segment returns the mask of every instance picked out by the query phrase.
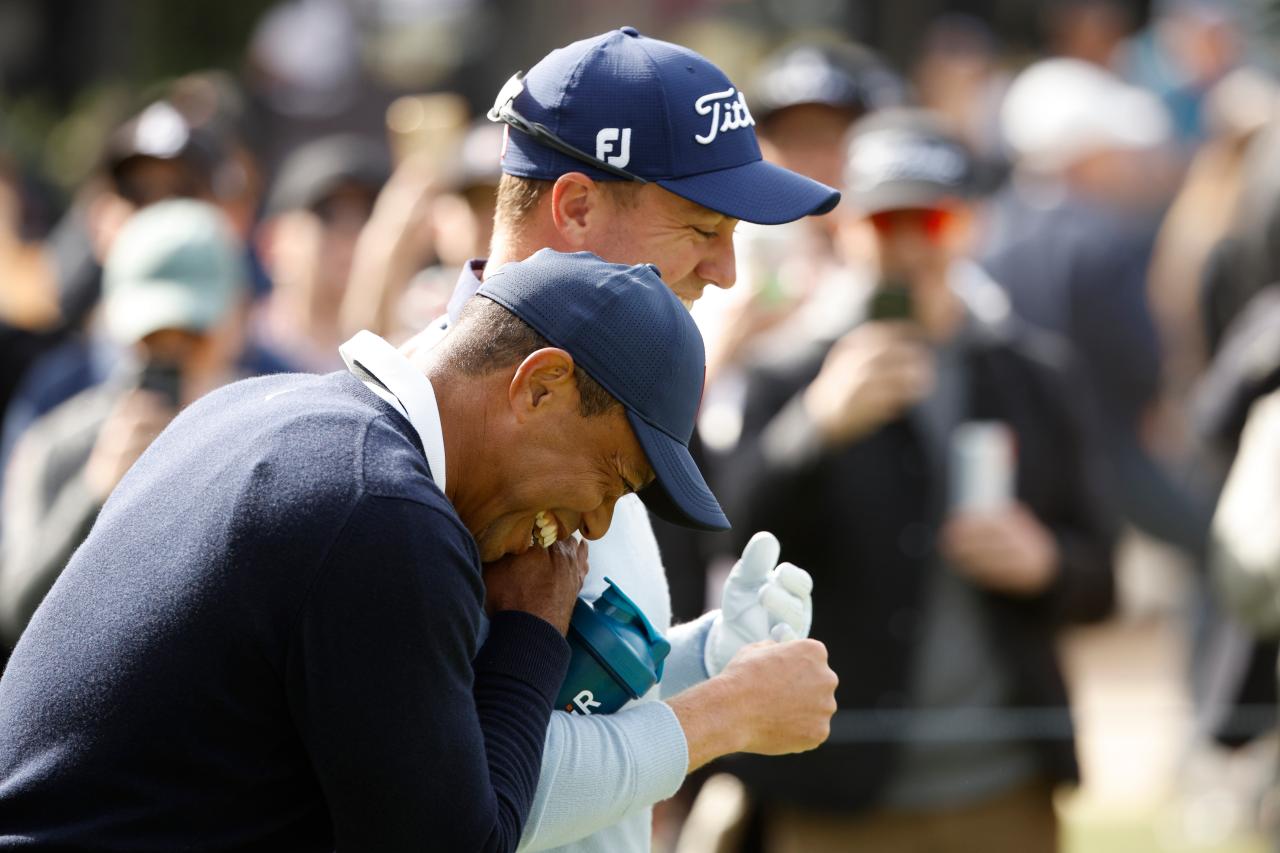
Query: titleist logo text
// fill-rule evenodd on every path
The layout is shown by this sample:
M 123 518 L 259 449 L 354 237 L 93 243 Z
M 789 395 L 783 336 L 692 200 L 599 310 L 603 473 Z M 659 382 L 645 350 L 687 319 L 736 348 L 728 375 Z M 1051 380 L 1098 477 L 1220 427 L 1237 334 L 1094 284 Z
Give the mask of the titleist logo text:
M 705 145 L 714 141 L 720 132 L 734 130 L 745 127 L 754 126 L 755 122 L 748 109 L 743 93 L 732 87 L 724 91 L 709 93 L 698 98 L 695 103 L 695 111 L 700 115 L 711 115 L 710 130 L 704 135 L 695 134 L 695 140 L 699 143 Z

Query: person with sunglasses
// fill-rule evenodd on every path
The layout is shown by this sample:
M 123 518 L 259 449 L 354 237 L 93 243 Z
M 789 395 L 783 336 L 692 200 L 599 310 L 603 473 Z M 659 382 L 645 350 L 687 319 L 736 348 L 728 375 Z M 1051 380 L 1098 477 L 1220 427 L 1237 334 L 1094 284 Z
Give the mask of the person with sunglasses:
M 832 665 L 840 674 L 841 735 L 814 752 L 765 762 L 741 756 L 730 763 L 761 810 L 766 850 L 929 850 L 1048 851 L 1056 849 L 1055 787 L 1078 779 L 1067 694 L 1053 643 L 1065 623 L 1102 619 L 1112 607 L 1114 524 L 1103 495 L 1065 344 L 1016 321 L 1000 288 L 963 254 L 973 213 L 971 160 L 966 149 L 924 110 L 890 110 L 865 118 L 853 128 L 845 174 L 850 210 L 842 224 L 846 245 L 870 245 L 870 287 L 864 304 L 839 333 L 793 346 L 787 357 L 756 365 L 748 375 L 742 437 L 725 465 L 726 509 L 744 531 L 765 520 L 824 592 L 815 601 L 813 631 L 828 644 Z
M 689 308 L 709 285 L 728 289 L 736 281 L 733 234 L 739 220 L 773 224 L 831 211 L 840 198 L 837 190 L 762 160 L 746 96 L 717 67 L 695 52 L 624 27 L 553 51 L 529 70 L 508 80 L 488 116 L 506 129 L 490 258 L 465 264 L 446 316 L 404 346 L 410 357 L 440 341 L 491 270 L 546 249 L 591 252 L 614 263 L 653 263 L 667 287 Z M 617 501 L 612 530 L 593 544 L 582 597 L 595 600 L 611 578 L 673 646 L 658 686 L 612 715 L 552 715 L 539 784 L 521 846 L 523 850 L 646 851 L 651 847 L 651 805 L 674 794 L 689 772 L 728 752 L 778 754 L 813 748 L 827 737 L 835 680 L 821 644 L 807 639 L 812 587 L 805 571 L 779 561 L 779 543 L 767 533 L 754 540 L 725 585 L 723 607 L 673 629 L 668 581 L 646 509 L 668 505 L 674 496 L 652 487 Z M 803 641 L 752 646 L 758 642 L 796 638 Z

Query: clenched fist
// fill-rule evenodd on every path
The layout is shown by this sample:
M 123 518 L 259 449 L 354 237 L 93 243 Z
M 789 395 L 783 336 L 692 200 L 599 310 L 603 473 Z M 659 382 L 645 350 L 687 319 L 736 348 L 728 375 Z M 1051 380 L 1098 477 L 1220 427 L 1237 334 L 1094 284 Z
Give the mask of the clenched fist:
M 520 610 L 539 617 L 553 625 L 563 636 L 567 633 L 573 609 L 588 570 L 588 548 L 586 542 L 570 538 L 552 544 L 549 548 L 533 547 L 521 554 L 510 555 L 483 566 L 483 577 L 486 588 L 486 609 L 490 614 L 504 610 Z
M 739 751 L 764 755 L 777 755 L 811 750 L 824 742 L 830 734 L 830 721 L 837 708 L 835 697 L 838 678 L 828 665 L 826 647 L 821 642 L 805 639 L 782 644 L 767 642 L 746 646 L 731 660 L 721 676 L 730 681 L 743 697 L 744 720 L 741 730 L 745 740 Z

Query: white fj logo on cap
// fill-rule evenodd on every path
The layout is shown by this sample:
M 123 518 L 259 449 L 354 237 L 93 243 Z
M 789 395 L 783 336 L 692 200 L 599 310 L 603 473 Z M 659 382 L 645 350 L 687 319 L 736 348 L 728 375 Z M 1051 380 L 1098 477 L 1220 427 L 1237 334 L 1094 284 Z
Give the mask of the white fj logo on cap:
M 596 158 L 617 167 L 622 168 L 629 164 L 631 135 L 632 129 L 628 128 L 603 128 L 597 133 L 596 148 Z M 618 154 L 612 153 L 616 143 L 620 143 Z
M 695 135 L 695 141 L 704 145 L 712 143 L 721 131 L 730 131 L 745 127 L 754 126 L 755 122 L 748 109 L 744 94 L 732 87 L 724 91 L 709 93 L 698 98 L 695 103 L 695 111 L 700 115 L 711 115 L 710 131 L 705 135 Z

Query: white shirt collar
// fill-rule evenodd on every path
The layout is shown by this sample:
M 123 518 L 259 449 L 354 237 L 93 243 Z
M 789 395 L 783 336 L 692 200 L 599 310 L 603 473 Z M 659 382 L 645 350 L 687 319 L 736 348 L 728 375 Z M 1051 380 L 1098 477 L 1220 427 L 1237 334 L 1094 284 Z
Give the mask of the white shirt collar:
M 377 382 L 365 381 L 366 386 L 404 414 L 421 441 L 434 482 L 443 492 L 445 488 L 445 451 L 442 428 L 436 396 L 428 378 L 416 368 L 391 344 L 369 331 L 361 331 L 339 347 L 339 352 L 350 370 L 358 364 L 360 369 L 376 378 Z

